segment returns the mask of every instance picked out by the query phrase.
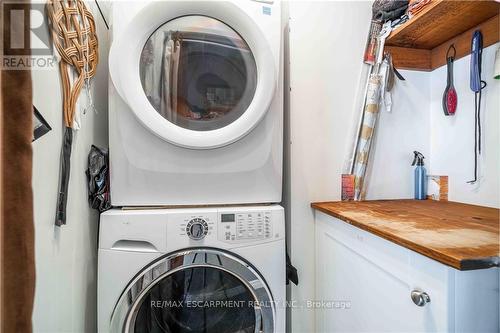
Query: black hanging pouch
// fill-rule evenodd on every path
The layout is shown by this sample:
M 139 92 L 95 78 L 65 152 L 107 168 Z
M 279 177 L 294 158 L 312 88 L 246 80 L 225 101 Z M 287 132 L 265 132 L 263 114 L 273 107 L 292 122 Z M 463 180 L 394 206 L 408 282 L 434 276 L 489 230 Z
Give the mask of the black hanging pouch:
M 92 145 L 91 149 L 88 156 L 88 168 L 86 172 L 88 184 L 88 198 L 90 206 L 100 212 L 106 211 L 111 208 L 109 185 L 109 168 L 108 151 Z

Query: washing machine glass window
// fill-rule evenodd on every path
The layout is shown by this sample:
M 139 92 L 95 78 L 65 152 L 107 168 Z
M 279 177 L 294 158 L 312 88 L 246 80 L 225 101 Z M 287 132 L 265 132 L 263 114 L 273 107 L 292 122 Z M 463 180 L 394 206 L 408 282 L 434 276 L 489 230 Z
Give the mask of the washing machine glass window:
M 254 299 L 246 286 L 234 276 L 221 270 L 209 267 L 196 267 L 176 272 L 164 278 L 153 286 L 143 298 L 135 319 L 134 332 L 138 333 L 161 332 L 174 332 L 185 333 L 189 332 L 240 333 L 255 333 L 255 312 L 253 306 Z
M 127 287 L 118 301 L 111 318 L 111 331 L 116 332 L 141 333 L 145 332 L 208 333 L 252 333 L 257 332 L 272 333 L 274 329 L 275 305 L 267 285 L 260 275 L 250 264 L 226 251 L 208 248 L 189 249 L 165 256 L 142 271 Z
M 141 54 L 139 67 L 141 83 L 145 94 L 151 104 L 160 115 L 172 123 L 186 129 L 198 131 L 207 131 L 214 130 L 227 126 L 243 115 L 253 100 L 257 85 L 257 66 L 253 55 L 248 45 L 240 35 L 226 24 L 213 18 L 197 15 L 191 15 L 173 19 L 159 27 L 148 39 Z

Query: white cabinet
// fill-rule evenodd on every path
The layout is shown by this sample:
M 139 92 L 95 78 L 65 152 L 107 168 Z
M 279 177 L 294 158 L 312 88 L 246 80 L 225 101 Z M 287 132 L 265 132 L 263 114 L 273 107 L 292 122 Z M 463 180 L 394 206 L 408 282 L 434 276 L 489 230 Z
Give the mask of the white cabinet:
M 499 268 L 470 271 L 459 271 L 400 246 L 318 211 L 316 215 L 316 299 L 320 307 L 316 309 L 316 332 L 322 332 L 499 332 Z M 412 300 L 411 291 L 424 292 L 430 297 L 430 302 L 418 307 Z

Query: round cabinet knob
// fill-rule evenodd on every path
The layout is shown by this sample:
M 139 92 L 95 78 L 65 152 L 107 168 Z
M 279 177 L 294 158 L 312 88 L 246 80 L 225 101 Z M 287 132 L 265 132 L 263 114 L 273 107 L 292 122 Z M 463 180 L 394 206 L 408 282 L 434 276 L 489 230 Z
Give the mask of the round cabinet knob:
M 190 238 L 194 240 L 200 240 L 204 238 L 207 234 L 208 232 L 208 226 L 207 222 L 203 219 L 199 218 L 196 218 L 189 221 L 186 227 L 186 233 L 189 237 Z
M 414 290 L 411 292 L 411 296 L 412 300 L 415 304 L 416 305 L 422 307 L 424 306 L 431 301 L 429 295 L 425 292 L 418 290 Z

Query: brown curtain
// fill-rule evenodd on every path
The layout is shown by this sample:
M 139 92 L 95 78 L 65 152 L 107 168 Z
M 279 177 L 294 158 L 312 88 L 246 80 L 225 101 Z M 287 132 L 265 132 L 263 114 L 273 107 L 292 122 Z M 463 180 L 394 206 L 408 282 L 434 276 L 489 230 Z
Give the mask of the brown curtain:
M 18 70 L 7 70 L 3 68 L 0 74 L 1 97 L 0 101 L 1 123 L 1 182 L 2 186 L 1 207 L 1 273 L 1 332 L 10 333 L 10 332 L 23 333 L 32 331 L 31 321 L 33 305 L 35 280 L 33 206 L 31 183 L 32 167 L 32 155 L 31 142 L 33 134 L 32 121 L 33 117 L 31 75 L 29 68 Z M 10 36 L 10 29 L 23 29 L 25 38 L 25 49 L 20 49 L 19 54 L 26 56 L 29 46 L 29 5 L 19 2 L 20 8 L 25 10 L 24 27 L 12 22 L 1 27 L 3 36 Z

